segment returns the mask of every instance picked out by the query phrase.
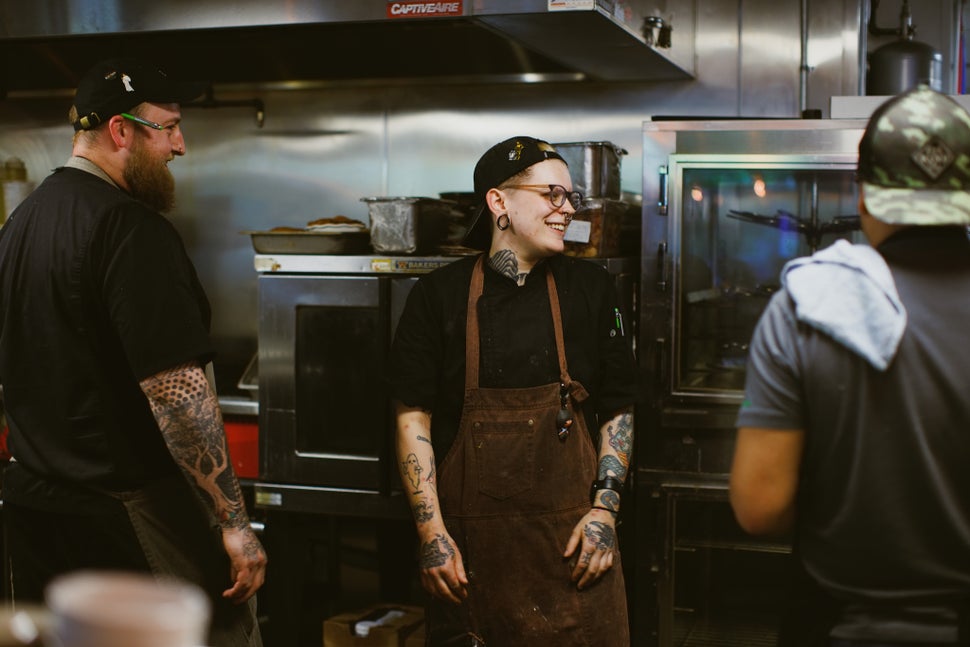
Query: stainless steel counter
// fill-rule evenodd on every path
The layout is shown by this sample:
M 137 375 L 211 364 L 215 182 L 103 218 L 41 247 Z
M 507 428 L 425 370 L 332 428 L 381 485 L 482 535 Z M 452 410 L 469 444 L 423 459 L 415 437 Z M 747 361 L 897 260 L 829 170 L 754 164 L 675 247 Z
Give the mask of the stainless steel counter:
M 218 397 L 218 402 L 223 415 L 236 415 L 257 416 L 259 412 L 259 405 L 258 401 L 246 398 L 227 396 Z
M 266 273 L 352 274 L 410 274 L 428 272 L 458 260 L 461 256 L 399 256 L 365 255 L 339 255 L 257 254 L 254 258 L 254 266 L 257 272 Z
M 288 254 L 256 254 L 254 258 L 254 266 L 257 272 L 264 273 L 350 274 L 415 274 L 426 273 L 459 260 L 463 256 L 398 256 L 376 255 L 310 255 Z M 589 258 L 583 259 L 599 264 L 612 273 L 634 272 L 639 270 L 639 259 L 635 257 L 621 258 Z

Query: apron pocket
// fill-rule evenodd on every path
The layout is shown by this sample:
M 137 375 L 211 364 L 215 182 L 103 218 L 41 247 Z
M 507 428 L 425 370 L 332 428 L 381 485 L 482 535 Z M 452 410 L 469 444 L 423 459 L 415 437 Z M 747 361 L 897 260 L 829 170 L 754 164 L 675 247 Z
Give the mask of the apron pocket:
M 533 419 L 521 422 L 477 422 L 473 425 L 472 436 L 477 470 L 479 491 L 483 494 L 499 500 L 507 499 L 518 493 L 531 490 L 535 483 L 535 423 Z

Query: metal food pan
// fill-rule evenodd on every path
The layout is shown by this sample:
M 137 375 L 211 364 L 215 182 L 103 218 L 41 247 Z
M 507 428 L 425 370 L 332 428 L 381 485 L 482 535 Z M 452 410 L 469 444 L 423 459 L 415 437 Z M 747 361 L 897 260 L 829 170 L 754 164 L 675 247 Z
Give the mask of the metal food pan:
M 453 226 L 462 223 L 463 215 L 454 201 L 420 197 L 366 197 L 360 199 L 368 205 L 371 234 L 371 244 L 375 252 L 409 254 L 431 251 L 448 242 Z
M 370 237 L 368 231 L 334 233 L 306 232 L 250 231 L 245 233 L 251 236 L 253 248 L 257 253 L 266 254 L 353 254 L 369 252 Z
M 621 157 L 627 154 L 626 150 L 610 142 L 602 141 L 600 142 L 578 142 L 553 144 L 558 153 L 563 157 L 569 167 L 573 189 L 580 192 L 586 197 L 592 198 L 621 199 L 620 175 Z

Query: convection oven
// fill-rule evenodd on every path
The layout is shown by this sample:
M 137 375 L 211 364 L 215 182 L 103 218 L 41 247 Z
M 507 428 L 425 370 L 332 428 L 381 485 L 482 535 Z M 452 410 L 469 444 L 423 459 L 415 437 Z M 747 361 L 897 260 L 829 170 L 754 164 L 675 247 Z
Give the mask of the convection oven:
M 259 358 L 261 451 L 261 480 L 386 494 L 396 487 L 397 476 L 390 459 L 393 422 L 382 379 L 393 333 L 409 292 L 419 275 L 456 259 L 443 257 L 383 258 L 347 255 L 279 255 L 257 257 L 259 314 Z
M 340 610 L 337 603 L 347 596 L 354 578 L 366 580 L 374 576 L 382 601 L 406 602 L 411 586 L 414 548 L 409 510 L 400 488 L 393 453 L 393 417 L 382 377 L 395 327 L 411 288 L 421 274 L 454 261 L 456 257 L 385 257 L 283 253 L 256 255 L 259 316 L 258 340 L 260 472 L 255 488 L 255 504 L 267 518 L 265 542 L 271 559 L 263 597 L 272 619 L 266 635 L 269 643 L 282 645 L 319 644 L 322 619 Z
M 841 237 L 860 243 L 855 176 L 858 142 L 866 124 L 860 120 L 788 120 L 658 121 L 644 122 L 642 268 L 639 357 L 646 372 L 654 376 L 647 400 L 637 415 L 637 535 L 634 595 L 637 644 L 671 646 L 740 644 L 773 646 L 790 552 L 787 541 L 764 541 L 747 537 L 736 524 L 727 501 L 727 483 L 734 442 L 734 420 L 743 392 L 747 351 L 754 326 L 771 296 L 779 289 L 779 273 L 787 260 L 809 254 Z

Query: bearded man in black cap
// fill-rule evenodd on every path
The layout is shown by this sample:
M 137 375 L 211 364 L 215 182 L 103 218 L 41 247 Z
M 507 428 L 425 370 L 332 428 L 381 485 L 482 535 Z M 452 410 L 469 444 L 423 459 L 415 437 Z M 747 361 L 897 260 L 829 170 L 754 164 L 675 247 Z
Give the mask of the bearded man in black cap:
M 203 370 L 214 354 L 209 338 L 210 306 L 175 228 L 160 214 L 173 208 L 175 183 L 166 164 L 185 153 L 179 105 L 203 94 L 203 86 L 176 82 L 145 61 L 123 59 L 100 62 L 80 79 L 70 118 L 76 132 L 72 157 L 23 201 L 0 231 L 0 373 L 14 459 L 4 475 L 4 521 L 14 600 L 40 602 L 47 582 L 59 574 L 79 569 L 140 571 L 185 579 L 205 589 L 213 605 L 210 646 L 259 646 L 261 641 L 255 618 L 255 591 L 263 584 L 266 555 L 250 527 L 239 485 L 230 464 L 218 402 Z
M 632 450 L 633 406 L 638 393 L 635 365 L 611 278 L 603 268 L 585 260 L 563 256 L 565 231 L 583 198 L 573 189 L 567 164 L 549 143 L 522 135 L 498 143 L 484 154 L 475 168 L 474 183 L 481 210 L 465 241 L 486 253 L 456 261 L 421 278 L 411 292 L 395 333 L 389 382 L 397 405 L 397 456 L 419 537 L 421 582 L 431 596 L 427 611 L 430 645 L 629 645 L 627 611 L 616 534 L 616 520 Z
M 887 101 L 872 116 L 859 145 L 858 178 L 861 227 L 871 246 L 839 242 L 809 257 L 791 261 L 782 272 L 783 287 L 770 302 L 753 335 L 731 479 L 731 500 L 739 523 L 757 534 L 794 532 L 794 555 L 800 572 L 788 621 L 783 625 L 779 644 L 827 647 L 970 645 L 970 428 L 970 348 L 965 331 L 970 315 L 970 114 L 949 97 L 922 86 Z

